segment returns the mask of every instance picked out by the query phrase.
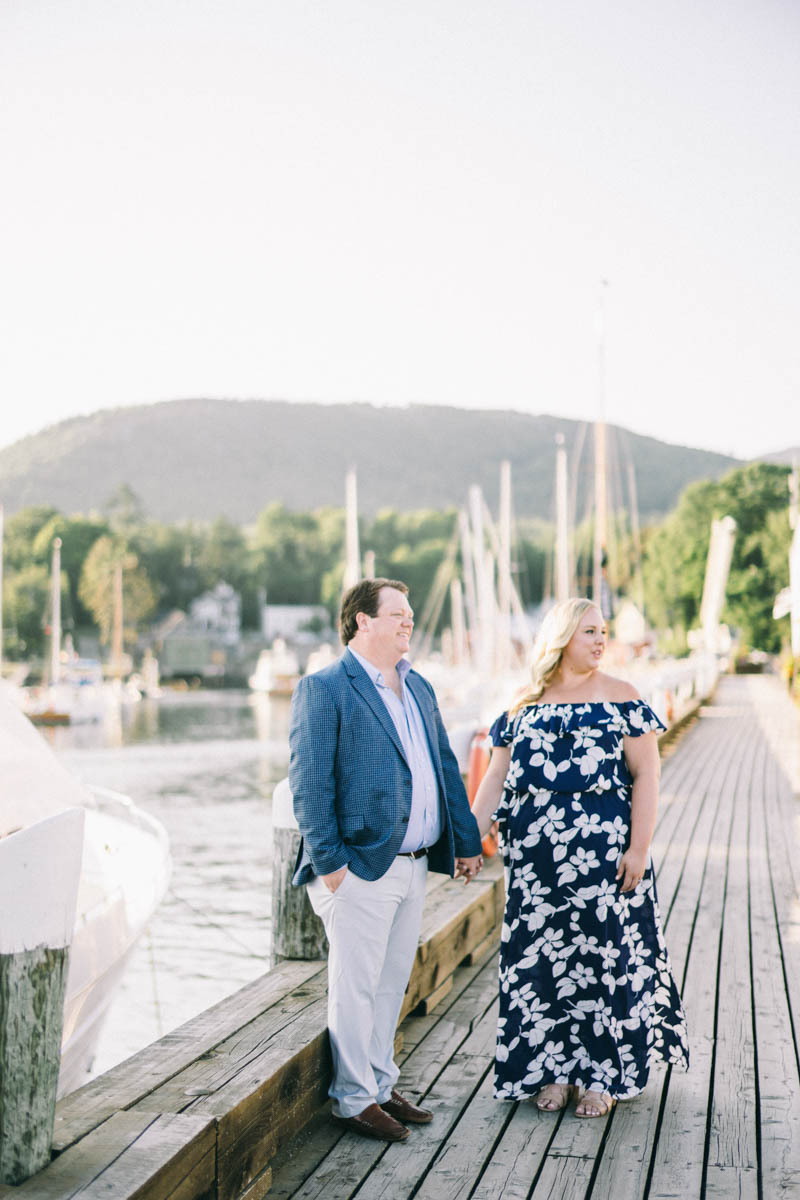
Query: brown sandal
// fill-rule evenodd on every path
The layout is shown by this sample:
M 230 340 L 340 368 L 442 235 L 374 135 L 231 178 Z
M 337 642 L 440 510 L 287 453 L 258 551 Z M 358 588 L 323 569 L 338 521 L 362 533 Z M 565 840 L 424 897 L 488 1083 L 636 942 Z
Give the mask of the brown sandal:
M 545 1112 L 554 1112 L 565 1108 L 570 1098 L 572 1091 L 571 1086 L 566 1084 L 551 1083 L 544 1086 L 537 1094 L 534 1101 L 538 1110 Z
M 612 1109 L 616 1101 L 607 1093 L 592 1089 L 587 1089 L 580 1098 L 576 1106 L 575 1115 L 580 1118 L 589 1119 L 606 1116 Z M 579 1111 L 580 1106 L 586 1102 L 587 1097 L 593 1097 L 589 1102 L 600 1111 L 594 1112 L 583 1112 Z

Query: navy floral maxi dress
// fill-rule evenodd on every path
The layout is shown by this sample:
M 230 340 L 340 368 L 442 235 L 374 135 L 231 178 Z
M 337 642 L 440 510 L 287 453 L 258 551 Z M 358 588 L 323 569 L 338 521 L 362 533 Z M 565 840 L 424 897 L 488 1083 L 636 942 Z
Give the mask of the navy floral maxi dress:
M 688 1068 L 688 1047 L 685 1020 L 660 925 L 652 862 L 648 864 L 643 880 L 634 890 L 623 895 L 615 876 L 621 854 L 628 847 L 632 778 L 623 754 L 623 741 L 664 727 L 644 701 L 530 705 L 510 718 L 503 714 L 490 730 L 493 745 L 511 747 L 510 764 L 497 814 L 503 841 L 507 894 L 500 958 L 500 1005 L 495 1076 L 495 1097 L 516 1100 L 532 1097 L 547 1083 L 571 1084 L 603 1091 L 618 1099 L 634 1097 L 645 1088 L 651 1065 L 659 1059 Z

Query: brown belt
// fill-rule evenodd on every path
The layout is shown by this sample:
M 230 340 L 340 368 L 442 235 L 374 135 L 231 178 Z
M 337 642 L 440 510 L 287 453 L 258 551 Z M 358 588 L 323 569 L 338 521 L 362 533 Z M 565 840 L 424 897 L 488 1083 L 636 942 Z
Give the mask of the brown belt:
M 408 857 L 414 859 L 418 859 L 427 855 L 428 851 L 426 847 L 412 852 L 403 852 L 398 854 L 399 857 Z

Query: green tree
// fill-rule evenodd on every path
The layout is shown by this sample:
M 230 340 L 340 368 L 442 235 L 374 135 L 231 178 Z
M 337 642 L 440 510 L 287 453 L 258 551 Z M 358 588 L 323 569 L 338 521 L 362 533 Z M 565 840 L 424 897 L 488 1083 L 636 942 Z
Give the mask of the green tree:
M 4 534 L 4 565 L 10 571 L 22 568 L 34 561 L 45 563 L 49 560 L 49 548 L 40 551 L 39 558 L 34 557 L 33 548 L 38 535 L 42 528 L 59 515 L 58 511 L 50 506 L 36 506 L 22 509 L 12 517 L 6 519 Z
M 196 558 L 196 564 L 204 590 L 210 589 L 222 581 L 229 583 L 242 597 L 242 620 L 245 627 L 258 627 L 260 619 L 258 608 L 258 589 L 254 567 L 254 556 L 242 530 L 224 517 L 219 517 L 204 534 L 201 539 Z
M 106 502 L 103 509 L 109 524 L 114 532 L 129 537 L 145 523 L 145 513 L 143 504 L 139 496 L 127 482 L 122 482 Z
M 169 525 L 151 521 L 137 532 L 133 547 L 141 566 L 147 573 L 156 591 L 158 609 L 163 612 L 175 609 L 185 611 L 193 599 L 203 591 L 204 587 L 198 563 L 203 544 L 202 533 L 192 525 Z
M 5 573 L 3 589 L 4 639 L 4 653 L 13 658 L 40 656 L 46 651 L 46 620 L 49 602 L 50 582 L 49 568 L 39 563 L 29 562 L 18 569 Z
M 788 550 L 789 544 L 787 468 L 758 462 L 732 471 L 720 480 L 691 484 L 683 493 L 676 509 L 660 526 L 646 531 L 644 575 L 646 604 L 650 620 L 659 629 L 671 629 L 678 638 L 698 624 L 712 519 L 731 514 L 738 525 L 722 619 L 734 628 L 747 645 L 776 653 L 786 632 L 772 617 L 773 598 L 788 582 Z
M 101 640 L 106 644 L 110 643 L 114 617 L 114 575 L 118 566 L 122 566 L 124 637 L 129 642 L 135 635 L 137 625 L 153 613 L 156 603 L 156 593 L 146 572 L 138 563 L 138 559 L 123 542 L 106 535 L 96 540 L 87 557 L 81 575 L 79 589 L 82 602 L 91 614 L 100 631 Z
M 79 626 L 92 622 L 92 617 L 80 600 L 79 585 L 82 568 L 90 549 L 100 536 L 108 533 L 108 526 L 103 520 L 81 517 L 66 517 L 57 513 L 41 527 L 33 542 L 32 555 L 36 562 L 49 562 L 54 539 L 59 536 L 62 542 L 61 551 L 61 566 L 66 575 L 67 584 L 64 627 L 68 628 L 71 624 Z
M 254 580 L 257 586 L 265 589 L 268 602 L 317 604 L 322 601 L 323 580 L 327 572 L 343 562 L 344 523 L 342 510 L 324 510 L 314 513 L 293 513 L 276 501 L 259 514 L 252 537 Z

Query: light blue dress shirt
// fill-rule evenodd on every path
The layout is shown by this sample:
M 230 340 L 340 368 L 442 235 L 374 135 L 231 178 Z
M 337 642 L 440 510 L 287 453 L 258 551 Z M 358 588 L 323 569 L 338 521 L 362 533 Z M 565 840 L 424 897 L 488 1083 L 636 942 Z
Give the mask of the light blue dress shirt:
M 413 696 L 405 684 L 405 677 L 410 669 L 410 663 L 405 659 L 400 660 L 396 667 L 401 687 L 402 701 L 384 681 L 382 673 L 376 666 L 360 655 L 350 645 L 349 649 L 371 679 L 391 717 L 401 741 L 412 775 L 412 801 L 408 827 L 398 853 L 408 853 L 434 844 L 440 837 L 442 830 L 438 784 L 421 715 Z

